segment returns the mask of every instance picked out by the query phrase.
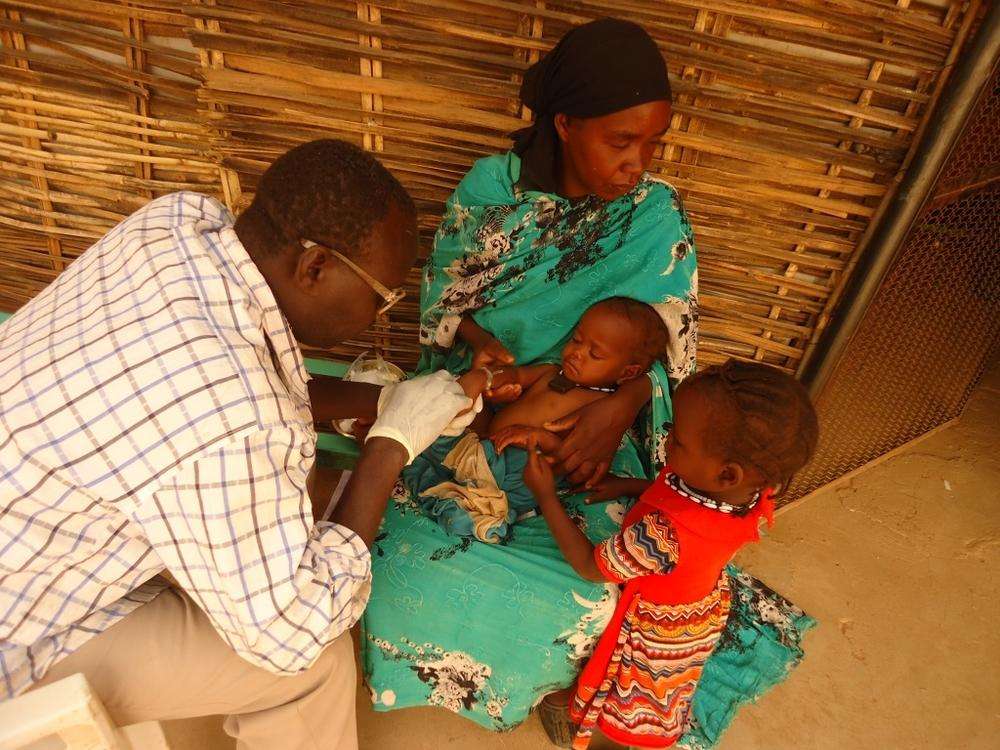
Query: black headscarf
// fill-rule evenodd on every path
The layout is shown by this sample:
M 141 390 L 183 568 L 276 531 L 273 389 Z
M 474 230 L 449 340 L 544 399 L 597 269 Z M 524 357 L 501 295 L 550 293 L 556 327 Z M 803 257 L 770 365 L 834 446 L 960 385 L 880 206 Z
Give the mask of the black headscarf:
M 553 119 L 558 113 L 580 117 L 597 117 L 653 101 L 672 99 L 665 61 L 654 41 L 642 27 L 634 23 L 606 17 L 568 31 L 551 51 L 526 71 L 520 92 L 521 101 L 531 109 L 535 117 L 533 124 L 512 134 L 514 150 L 522 159 L 521 183 L 548 192 L 556 192 L 556 161 L 559 142 Z

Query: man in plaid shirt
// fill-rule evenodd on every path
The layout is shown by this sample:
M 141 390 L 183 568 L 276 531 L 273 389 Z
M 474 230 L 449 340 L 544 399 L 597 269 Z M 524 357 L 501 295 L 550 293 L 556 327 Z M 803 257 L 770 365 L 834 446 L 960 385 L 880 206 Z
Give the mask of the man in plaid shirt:
M 115 227 L 0 329 L 0 700 L 76 672 L 84 672 L 117 723 L 228 713 L 225 729 L 244 748 L 356 748 L 354 713 L 356 678 L 350 629 L 366 606 L 370 582 L 369 549 L 400 469 L 443 431 L 460 429 L 471 419 L 470 402 L 450 375 L 440 373 L 382 389 L 308 377 L 299 344 L 326 347 L 356 335 L 403 295 L 398 288 L 416 256 L 414 204 L 397 181 L 374 158 L 346 143 L 326 140 L 305 144 L 280 157 L 262 176 L 252 205 L 236 221 L 219 201 L 189 192 L 157 198 Z M 314 521 L 306 483 L 316 457 L 314 421 L 353 416 L 375 419 L 359 463 L 332 521 Z

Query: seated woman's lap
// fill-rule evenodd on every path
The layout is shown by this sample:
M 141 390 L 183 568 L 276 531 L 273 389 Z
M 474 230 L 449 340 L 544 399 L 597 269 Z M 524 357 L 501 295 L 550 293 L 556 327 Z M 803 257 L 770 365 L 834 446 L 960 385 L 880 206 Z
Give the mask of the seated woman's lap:
M 363 621 L 363 660 L 365 673 L 377 711 L 419 705 L 436 705 L 448 708 L 492 729 L 508 729 L 523 720 L 543 694 L 571 684 L 615 607 L 617 587 L 581 580 L 562 557 L 542 518 L 528 518 L 516 524 L 508 544 L 492 545 L 448 535 L 401 493 L 392 503 L 373 549 L 373 594 Z M 585 506 L 580 495 L 565 501 L 592 541 L 606 539 L 618 529 L 625 508 L 619 503 Z
M 417 706 L 438 706 L 459 713 L 489 729 L 500 731 L 516 727 L 544 695 L 572 684 L 614 610 L 618 587 L 581 580 L 563 559 L 542 517 L 528 518 L 516 524 L 508 545 L 492 545 L 448 535 L 433 519 L 427 518 L 399 485 L 373 548 L 373 593 L 362 623 L 362 662 L 376 711 Z M 694 722 L 678 747 L 713 747 L 740 706 L 755 700 L 784 679 L 802 657 L 801 638 L 816 622 L 793 604 L 732 565 L 727 570 L 734 597 L 726 631 L 707 665 L 694 700 Z M 605 540 L 619 529 L 625 509 L 621 502 L 587 505 L 579 494 L 564 501 L 592 541 Z

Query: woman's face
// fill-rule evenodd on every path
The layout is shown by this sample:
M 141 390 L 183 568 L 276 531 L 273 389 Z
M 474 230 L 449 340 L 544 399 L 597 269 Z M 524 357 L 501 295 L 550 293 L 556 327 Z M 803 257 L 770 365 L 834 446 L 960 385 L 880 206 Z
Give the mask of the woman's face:
M 561 192 L 565 197 L 574 198 L 593 194 L 605 200 L 613 200 L 629 192 L 636 184 L 651 162 L 655 150 L 669 125 L 671 110 L 669 101 L 654 101 L 599 117 L 583 118 L 556 115 L 554 122 L 561 141 Z

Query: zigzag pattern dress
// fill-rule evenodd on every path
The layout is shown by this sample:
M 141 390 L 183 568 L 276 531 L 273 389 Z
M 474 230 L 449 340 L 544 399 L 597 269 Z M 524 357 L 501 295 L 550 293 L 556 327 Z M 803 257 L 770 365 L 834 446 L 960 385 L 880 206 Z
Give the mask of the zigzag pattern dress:
M 763 514 L 770 523 L 773 504 L 769 493 L 762 493 L 747 506 L 735 507 L 710 499 L 690 489 L 667 467 L 626 516 L 621 531 L 595 547 L 596 563 L 608 580 L 624 587 L 613 617 L 579 679 L 570 715 L 579 727 L 572 747 L 585 750 L 596 727 L 615 742 L 636 747 L 660 748 L 672 746 L 687 730 L 692 699 L 704 666 L 724 630 L 730 607 L 730 587 L 723 568 L 742 544 L 759 539 L 758 524 Z

